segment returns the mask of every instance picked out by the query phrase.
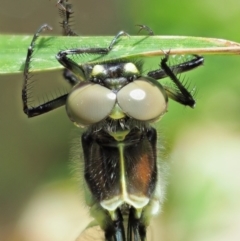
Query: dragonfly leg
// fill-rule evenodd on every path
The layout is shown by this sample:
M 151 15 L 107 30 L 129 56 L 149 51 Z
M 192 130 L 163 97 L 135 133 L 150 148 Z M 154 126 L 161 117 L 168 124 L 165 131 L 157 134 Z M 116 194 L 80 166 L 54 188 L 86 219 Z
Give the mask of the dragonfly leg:
M 90 213 L 92 217 L 94 217 L 97 222 L 101 228 L 103 231 L 104 229 L 105 237 L 106 241 L 127 241 L 125 235 L 124 227 L 123 222 L 123 218 L 120 210 L 118 209 L 110 212 L 102 208 L 100 204 L 95 203 L 92 207 L 91 205 Z M 113 219 L 114 216 L 114 221 Z
M 168 77 L 173 81 L 174 85 L 175 86 L 171 86 L 163 85 L 166 91 L 168 96 L 172 99 L 180 103 L 180 104 L 187 105 L 191 107 L 195 107 L 195 101 L 193 97 L 192 91 L 188 91 L 186 87 L 179 79 L 176 75 L 185 72 L 189 71 L 193 69 L 202 65 L 203 65 L 204 59 L 203 57 L 194 54 L 194 58 L 190 60 L 176 65 L 170 66 L 168 65 L 169 53 L 166 53 L 164 58 L 161 61 L 160 65 L 161 69 L 152 71 L 150 71 L 147 75 L 157 80 L 167 77 Z
M 37 31 L 34 35 L 31 42 L 30 46 L 28 47 L 27 54 L 25 62 L 23 74 L 24 76 L 22 91 L 22 96 L 23 110 L 25 114 L 29 117 L 32 117 L 43 114 L 54 109 L 59 107 L 65 104 L 67 96 L 67 94 L 62 95 L 50 101 L 46 101 L 46 102 L 35 107 L 31 105 L 31 90 L 32 86 L 29 82 L 32 77 L 31 73 L 30 72 L 30 65 L 32 56 L 34 51 L 34 47 L 37 39 L 39 37 L 40 33 L 46 30 L 50 30 L 52 29 L 49 25 L 45 24 L 44 23 Z

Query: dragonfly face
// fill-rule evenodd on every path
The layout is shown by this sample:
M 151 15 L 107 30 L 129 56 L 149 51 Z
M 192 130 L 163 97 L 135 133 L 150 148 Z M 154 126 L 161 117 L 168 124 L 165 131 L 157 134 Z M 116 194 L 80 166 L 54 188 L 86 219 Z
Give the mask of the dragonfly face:
M 84 173 L 86 185 L 89 190 L 90 202 L 86 203 L 93 209 L 92 214 L 105 232 L 107 241 L 115 237 L 119 240 L 125 240 L 125 233 L 123 223 L 125 216 L 129 216 L 129 227 L 130 231 L 128 237 L 132 233 L 139 236 L 145 237 L 146 229 L 148 222 L 146 216 L 150 216 L 158 211 L 163 195 L 160 189 L 156 190 L 157 183 L 160 179 L 158 176 L 156 148 L 157 137 L 156 130 L 149 125 L 150 121 L 157 119 L 167 110 L 167 96 L 162 86 L 157 83 L 154 85 L 155 80 L 146 77 L 142 77 L 137 67 L 132 63 L 119 62 L 86 67 L 91 69 L 85 81 L 78 83 L 69 94 L 66 104 L 67 111 L 71 120 L 80 126 L 87 125 L 91 125 L 82 136 L 82 146 L 84 157 Z M 155 101 L 160 101 L 156 108 L 151 108 Z
M 194 107 L 195 102 L 191 94 L 175 75 L 190 70 L 203 64 L 203 57 L 195 56 L 190 60 L 171 67 L 167 63 L 169 56 L 167 53 L 160 63 L 161 68 L 149 72 L 144 76 L 142 72 L 142 62 L 125 59 L 114 61 L 79 65 L 67 56 L 86 53 L 91 54 L 107 54 L 113 47 L 118 37 L 124 33 L 120 32 L 113 40 L 107 48 L 79 48 L 60 51 L 56 56 L 57 60 L 65 67 L 64 77 L 73 88 L 70 93 L 66 94 L 35 107 L 29 107 L 28 98 L 29 67 L 35 41 L 41 31 L 51 27 L 43 24 L 34 36 L 28 49 L 24 72 L 24 82 L 22 91 L 23 107 L 24 112 L 30 117 L 41 115 L 65 104 L 68 116 L 77 126 L 86 128 L 81 139 L 83 153 L 84 171 L 84 176 L 87 199 L 87 204 L 90 208 L 90 212 L 104 232 L 107 241 L 146 240 L 146 230 L 153 215 L 159 212 L 164 196 L 164 183 L 160 171 L 157 149 L 157 133 L 150 123 L 158 121 L 167 110 L 169 97 L 183 105 Z M 173 83 L 169 86 L 161 84 L 159 80 L 169 76 Z M 65 20 L 65 29 L 67 33 L 74 33 L 69 30 Z M 65 12 L 68 6 L 61 5 Z M 60 5 L 66 1 L 58 1 Z

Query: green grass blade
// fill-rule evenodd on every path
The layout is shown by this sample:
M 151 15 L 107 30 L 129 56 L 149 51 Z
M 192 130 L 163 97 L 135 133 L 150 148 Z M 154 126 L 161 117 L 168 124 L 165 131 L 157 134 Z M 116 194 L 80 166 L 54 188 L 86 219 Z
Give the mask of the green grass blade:
M 109 54 L 102 56 L 85 54 L 81 56 L 75 56 L 74 58 L 79 64 L 89 62 L 106 61 L 129 57 L 135 58 L 140 57 L 147 57 L 163 55 L 163 51 L 168 53 L 169 49 L 171 54 L 240 54 L 240 44 L 235 42 L 220 39 L 184 36 L 136 36 L 126 37 L 124 36 L 119 39 Z M 31 65 L 31 71 L 43 71 L 62 68 L 54 56 L 61 50 L 72 48 L 91 47 L 107 47 L 113 38 L 112 36 L 72 37 L 46 36 L 40 36 L 36 43 Z M 22 72 L 28 47 L 32 39 L 32 36 L 4 35 L 0 35 L 0 74 L 15 73 Z

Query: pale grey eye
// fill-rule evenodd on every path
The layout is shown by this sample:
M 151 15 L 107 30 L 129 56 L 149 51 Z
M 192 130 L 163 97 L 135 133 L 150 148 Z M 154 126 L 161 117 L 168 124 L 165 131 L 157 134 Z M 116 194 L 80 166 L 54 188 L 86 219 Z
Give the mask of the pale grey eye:
M 168 99 L 164 89 L 157 81 L 151 78 L 147 77 L 142 77 L 137 80 L 130 83 L 122 88 L 117 94 L 117 100 L 119 105 L 123 111 L 125 113 L 129 116 L 135 119 L 143 121 L 149 121 L 158 119 L 162 115 L 166 112 Z
M 116 94 L 101 85 L 83 82 L 73 88 L 73 90 L 69 93 L 66 105 L 66 109 L 69 117 L 73 122 L 80 126 L 87 126 L 98 122 L 104 119 L 109 115 L 113 108 L 116 102 Z

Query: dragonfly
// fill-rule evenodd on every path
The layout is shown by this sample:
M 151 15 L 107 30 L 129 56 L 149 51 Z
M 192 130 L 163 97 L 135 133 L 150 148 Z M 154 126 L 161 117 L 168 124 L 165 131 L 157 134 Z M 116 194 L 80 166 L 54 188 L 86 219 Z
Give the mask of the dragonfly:
M 194 107 L 195 103 L 193 92 L 186 87 L 176 75 L 192 70 L 202 65 L 204 61 L 203 56 L 193 55 L 190 60 L 174 65 L 168 65 L 170 52 L 165 53 L 161 60 L 159 69 L 152 70 L 143 75 L 143 60 L 122 59 L 79 64 L 72 59 L 72 55 L 92 54 L 107 55 L 117 43 L 118 38 L 127 33 L 121 31 L 113 38 L 108 47 L 93 47 L 68 49 L 59 51 L 56 55 L 56 59 L 64 67 L 63 76 L 72 88 L 69 92 L 35 106 L 30 101 L 29 80 L 31 76 L 30 65 L 36 41 L 42 31 L 52 29 L 49 25 L 43 24 L 34 35 L 27 51 L 23 76 L 22 100 L 24 113 L 29 117 L 33 117 L 41 115 L 65 105 L 68 117 L 77 127 L 84 129 L 81 138 L 81 144 L 83 159 L 78 161 L 84 163 L 83 177 L 86 196 L 86 203 L 90 209 L 90 213 L 104 233 L 106 241 L 146 241 L 147 229 L 153 216 L 159 213 L 164 199 L 165 188 L 158 148 L 160 144 L 157 132 L 153 125 L 168 111 L 168 99 L 170 98 L 184 106 Z M 72 5 L 65 0 L 59 0 L 57 4 L 62 21 L 62 25 L 65 35 L 77 36 L 71 28 L 69 20 L 72 16 Z M 161 79 L 169 77 L 171 84 L 161 83 Z

